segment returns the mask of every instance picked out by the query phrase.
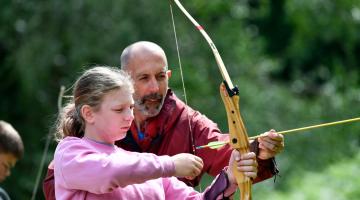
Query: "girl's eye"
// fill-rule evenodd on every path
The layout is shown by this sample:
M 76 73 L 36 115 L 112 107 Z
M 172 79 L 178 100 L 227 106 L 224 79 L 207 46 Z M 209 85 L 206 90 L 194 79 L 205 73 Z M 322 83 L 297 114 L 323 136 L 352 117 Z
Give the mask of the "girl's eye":
M 123 112 L 124 109 L 116 109 L 115 111 L 121 113 L 119 112 Z

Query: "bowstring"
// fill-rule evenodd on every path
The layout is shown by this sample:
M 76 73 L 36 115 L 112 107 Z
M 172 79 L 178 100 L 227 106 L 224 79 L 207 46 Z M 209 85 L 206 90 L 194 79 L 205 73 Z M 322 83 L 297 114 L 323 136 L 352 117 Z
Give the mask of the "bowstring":
M 178 40 L 175 23 L 174 16 L 173 12 L 172 5 L 171 1 L 169 1 L 170 10 L 172 23 L 173 30 L 175 43 L 176 45 L 177 56 L 179 65 L 181 79 L 183 91 L 184 100 L 185 100 L 186 109 L 188 110 L 189 108 L 187 99 L 187 95 L 186 90 L 184 78 L 183 71 L 180 54 Z M 188 111 L 187 114 L 188 122 L 190 133 L 190 137 L 192 148 L 192 152 L 195 156 L 196 154 L 196 149 L 195 145 L 194 140 L 192 129 L 190 121 L 190 117 Z M 199 191 L 202 192 L 201 182 L 200 180 L 199 187 Z

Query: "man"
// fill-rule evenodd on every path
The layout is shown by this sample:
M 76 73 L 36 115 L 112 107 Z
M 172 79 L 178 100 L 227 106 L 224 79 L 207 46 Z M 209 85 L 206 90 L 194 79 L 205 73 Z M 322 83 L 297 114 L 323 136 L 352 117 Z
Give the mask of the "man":
M 161 155 L 172 155 L 183 152 L 195 154 L 203 159 L 204 163 L 204 167 L 202 173 L 207 173 L 214 176 L 220 172 L 227 164 L 232 150 L 228 144 L 223 147 L 218 149 L 208 149 L 195 150 L 193 146 L 198 146 L 206 144 L 212 141 L 229 141 L 229 134 L 222 134 L 216 124 L 210 120 L 205 116 L 186 105 L 179 99 L 175 95 L 168 86 L 168 80 L 171 76 L 165 53 L 161 47 L 154 43 L 145 41 L 141 41 L 128 46 L 123 52 L 121 56 L 121 63 L 122 69 L 128 71 L 134 81 L 135 94 L 134 92 L 135 107 L 134 111 L 135 119 L 125 139 L 117 143 L 124 148 L 132 151 L 149 152 Z M 257 182 L 272 177 L 277 171 L 274 165 L 273 157 L 284 148 L 283 136 L 271 130 L 266 137 L 263 137 L 251 144 L 252 149 L 257 151 L 258 171 L 258 176 L 253 182 Z M 201 175 L 194 180 L 182 180 L 192 186 L 196 186 L 200 182 Z
M 213 176 L 217 175 L 228 163 L 231 153 L 231 149 L 228 144 L 223 147 L 218 149 L 208 149 L 195 150 L 194 146 L 203 145 L 211 141 L 229 141 L 229 134 L 222 134 L 216 124 L 197 111 L 187 106 L 175 96 L 168 86 L 168 80 L 171 76 L 171 72 L 168 68 L 166 56 L 162 48 L 154 43 L 141 41 L 134 43 L 126 48 L 121 55 L 121 65 L 123 69 L 129 72 L 133 79 L 135 91 L 134 96 L 135 103 L 134 114 L 135 118 L 127 134 L 126 138 L 116 143 L 119 146 L 129 151 L 146 152 L 154 153 L 158 155 L 174 155 L 180 153 L 192 153 L 202 158 L 204 162 L 204 166 L 201 175 L 192 180 L 183 179 L 184 182 L 191 186 L 197 186 L 203 174 L 207 173 Z M 270 131 L 267 136 L 253 142 L 251 146 L 257 152 L 258 172 L 258 176 L 253 182 L 257 182 L 272 177 L 277 171 L 275 166 L 273 157 L 284 148 L 283 136 L 272 131 Z M 54 199 L 54 189 L 53 168 L 52 163 L 50 163 L 43 187 L 46 199 Z M 247 172 L 249 167 L 257 166 L 257 163 L 243 163 L 242 171 Z

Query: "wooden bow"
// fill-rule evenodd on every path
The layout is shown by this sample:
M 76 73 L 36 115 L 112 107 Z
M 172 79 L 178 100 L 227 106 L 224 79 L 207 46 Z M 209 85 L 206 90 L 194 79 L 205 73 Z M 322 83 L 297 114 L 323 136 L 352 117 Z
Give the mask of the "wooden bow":
M 230 137 L 230 144 L 232 148 L 238 150 L 240 154 L 244 154 L 249 152 L 249 147 L 248 136 L 243 122 L 240 114 L 239 105 L 239 91 L 237 87 L 234 87 L 225 66 L 219 53 L 215 45 L 211 39 L 201 26 L 197 22 L 187 11 L 178 0 L 173 0 L 176 4 L 185 15 L 196 27 L 207 41 L 211 48 L 222 76 L 224 80 L 220 87 L 220 93 L 225 106 L 226 111 L 228 120 L 229 131 Z M 239 173 L 234 163 L 234 166 L 231 166 L 241 193 L 241 200 L 251 200 L 251 187 L 252 183 L 250 179 L 241 172 Z

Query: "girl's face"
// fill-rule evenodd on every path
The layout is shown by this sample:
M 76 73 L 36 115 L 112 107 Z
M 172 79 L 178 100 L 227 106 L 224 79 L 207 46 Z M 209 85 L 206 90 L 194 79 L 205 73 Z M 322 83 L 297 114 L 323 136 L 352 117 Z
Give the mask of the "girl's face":
M 104 142 L 113 144 L 115 141 L 125 138 L 126 134 L 129 129 L 134 118 L 133 111 L 134 105 L 134 101 L 132 97 L 132 93 L 127 89 L 118 89 L 110 92 L 104 96 L 101 104 L 98 111 L 95 111 L 93 116 L 94 118 L 93 125 L 95 129 L 95 134 L 97 134 L 97 138 Z
M 15 156 L 11 154 L 7 153 L 0 153 L 0 182 L 4 181 L 8 175 L 9 176 L 11 173 L 11 167 L 12 169 L 15 165 L 17 160 Z

